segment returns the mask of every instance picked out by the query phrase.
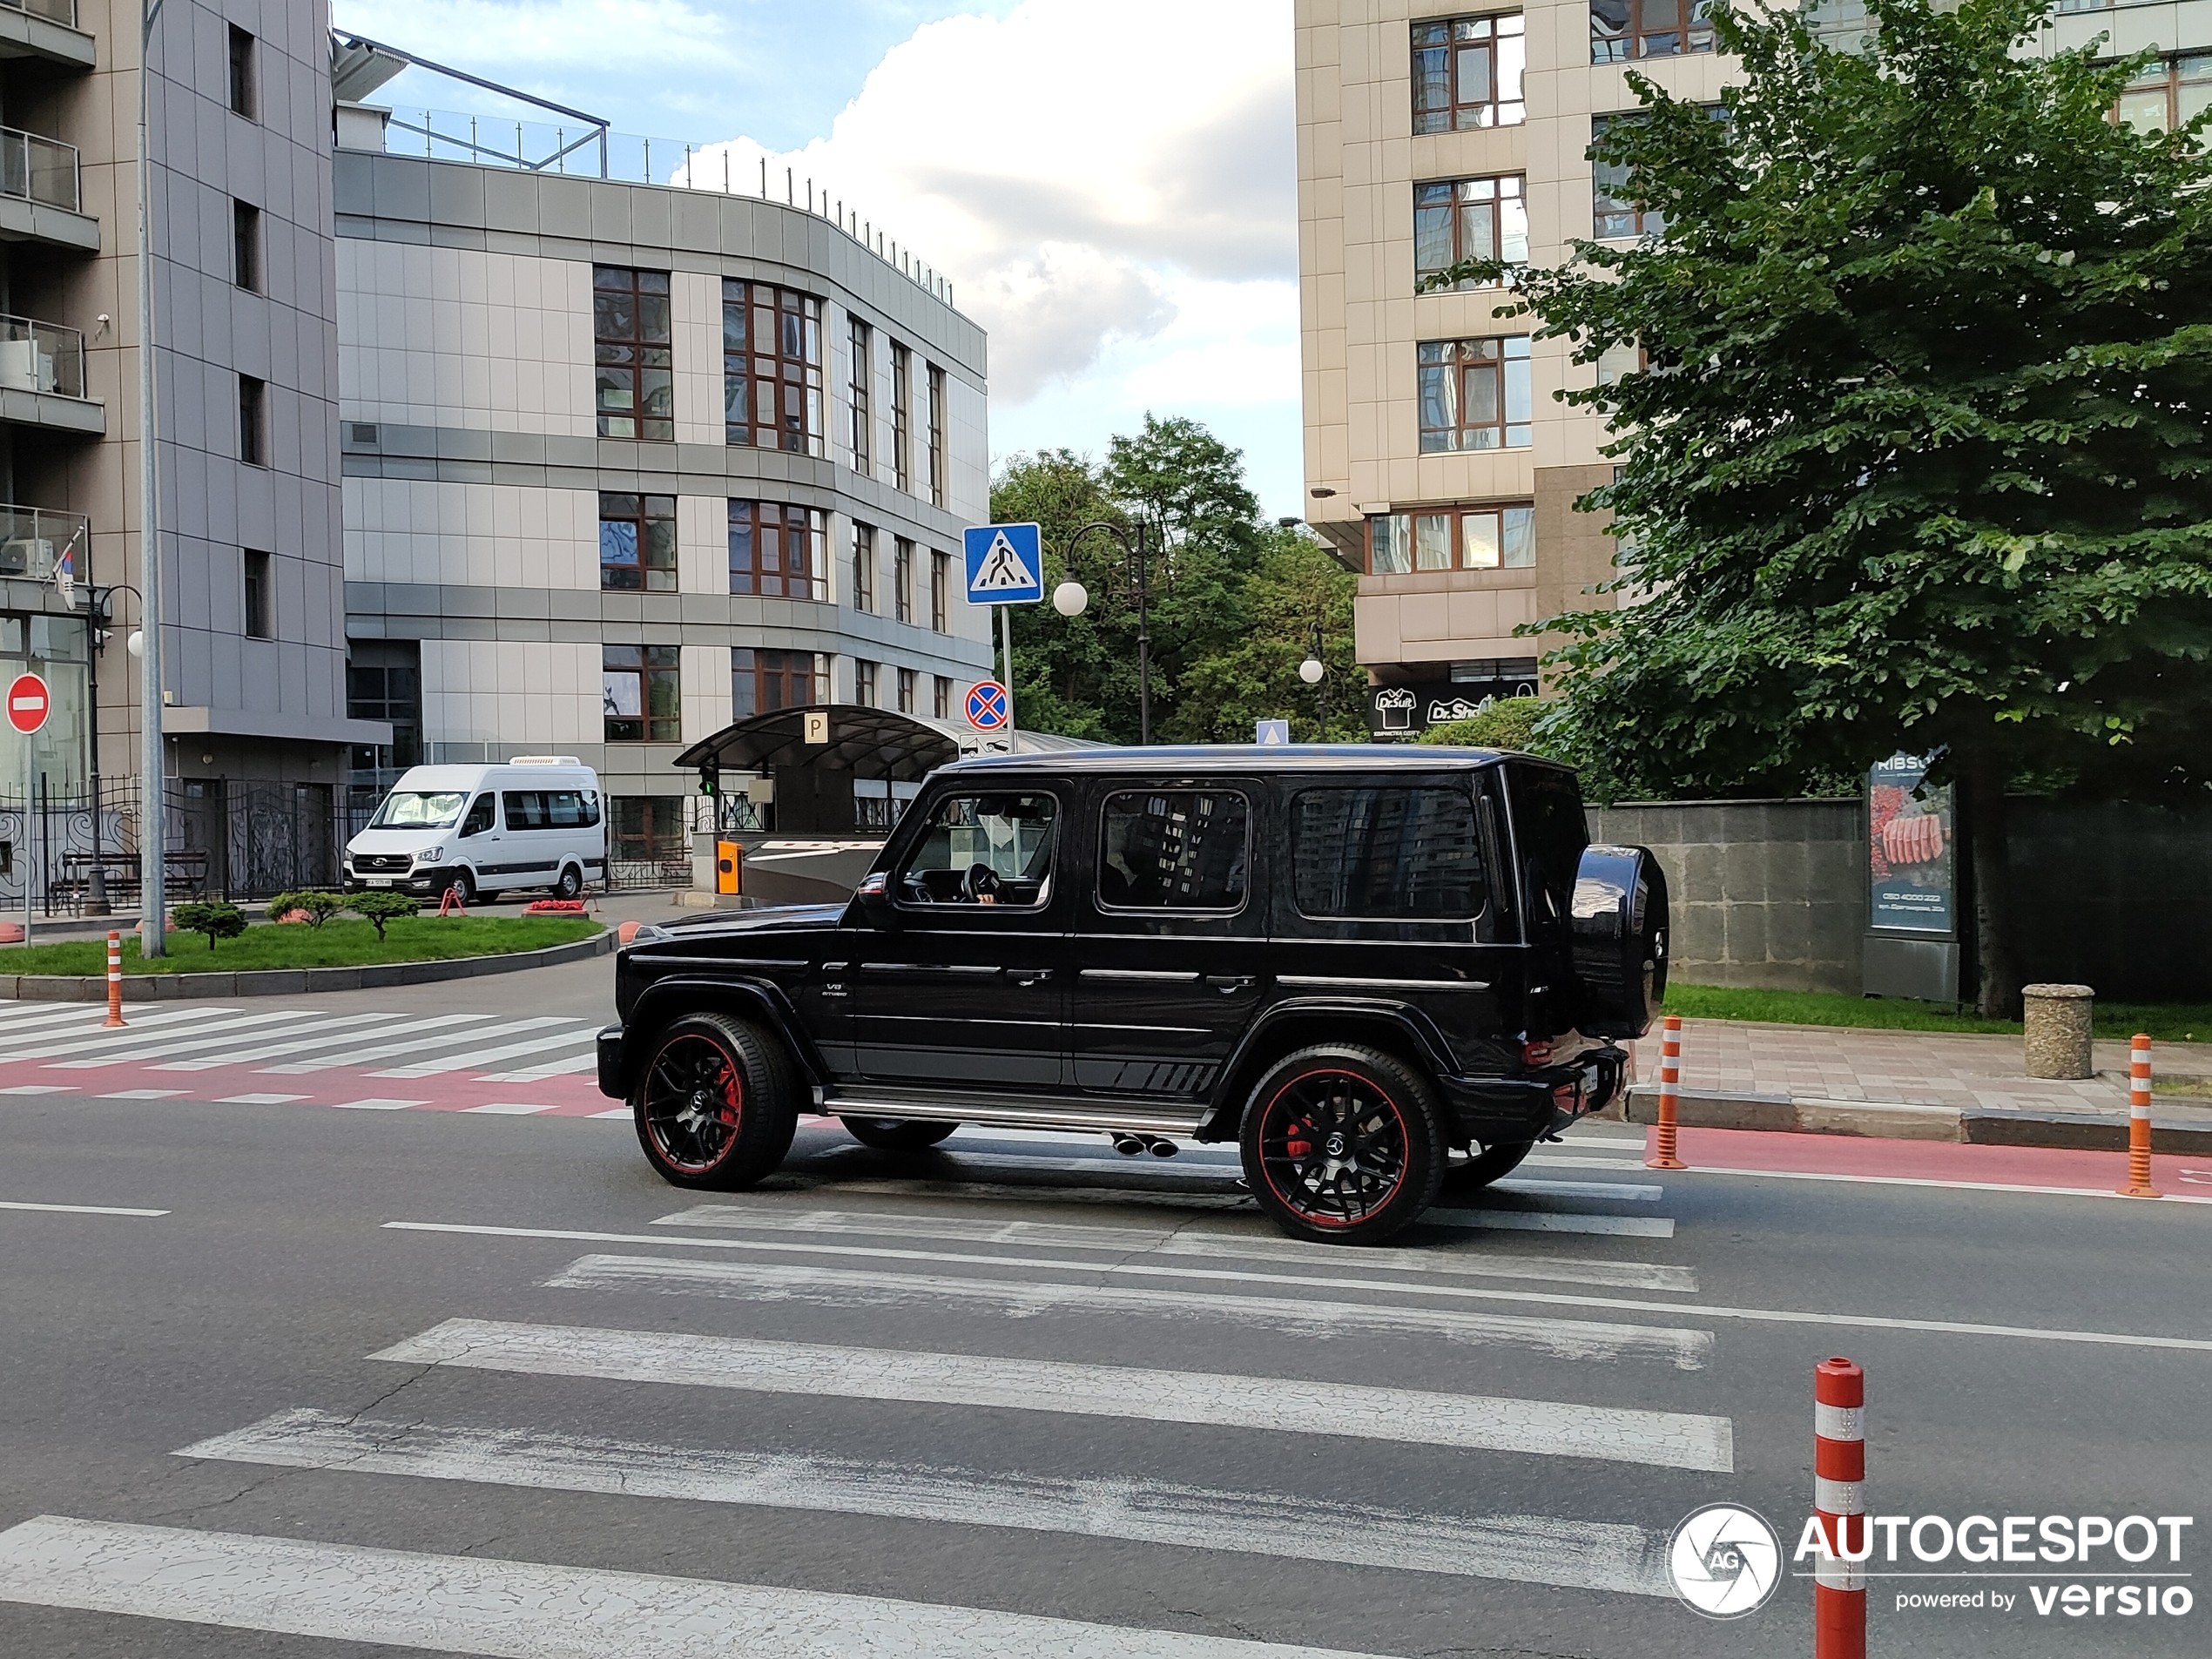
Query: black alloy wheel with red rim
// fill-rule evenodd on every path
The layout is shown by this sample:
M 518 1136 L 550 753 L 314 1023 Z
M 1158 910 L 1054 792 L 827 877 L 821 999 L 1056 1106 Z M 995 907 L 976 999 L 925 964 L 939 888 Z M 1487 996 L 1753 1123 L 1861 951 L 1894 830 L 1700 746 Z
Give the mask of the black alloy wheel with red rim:
M 633 1089 L 632 1106 L 639 1140 L 649 1161 L 663 1178 L 676 1185 L 724 1190 L 750 1186 L 777 1169 L 788 1150 L 797 1121 L 789 1069 L 776 1038 L 745 1022 L 718 1015 L 693 1015 L 679 1019 L 659 1034 Z
M 1292 1236 L 1328 1242 L 1374 1243 L 1413 1220 L 1435 1197 L 1446 1156 L 1435 1097 L 1424 1079 L 1387 1053 L 1360 1047 L 1332 1045 L 1303 1050 L 1277 1063 L 1254 1089 L 1239 1134 L 1247 1182 L 1258 1202 Z

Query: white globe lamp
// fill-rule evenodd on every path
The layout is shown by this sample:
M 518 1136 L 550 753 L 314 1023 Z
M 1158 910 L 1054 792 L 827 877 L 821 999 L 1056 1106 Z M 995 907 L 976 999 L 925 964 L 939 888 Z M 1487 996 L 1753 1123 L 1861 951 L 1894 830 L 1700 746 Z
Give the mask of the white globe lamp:
M 1089 597 L 1088 590 L 1078 582 L 1069 580 L 1056 585 L 1052 595 L 1052 604 L 1062 617 L 1074 617 L 1082 613 L 1087 607 Z
M 134 630 L 127 636 L 126 647 L 131 657 L 137 658 L 143 658 L 145 647 L 145 638 L 143 631 Z
M 1298 671 L 1301 679 L 1309 685 L 1317 685 L 1323 679 L 1325 671 L 1324 665 L 1317 658 L 1308 657 L 1300 665 Z

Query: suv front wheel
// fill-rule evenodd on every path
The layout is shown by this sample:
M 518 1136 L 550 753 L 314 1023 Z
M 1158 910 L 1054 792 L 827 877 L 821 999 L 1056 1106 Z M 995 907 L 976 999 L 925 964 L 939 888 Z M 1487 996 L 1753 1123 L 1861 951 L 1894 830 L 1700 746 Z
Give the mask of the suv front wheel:
M 788 1062 L 776 1038 L 745 1022 L 715 1014 L 695 1014 L 678 1019 L 660 1032 L 633 1088 L 631 1103 L 638 1138 L 648 1160 L 664 1180 L 678 1186 L 727 1190 L 750 1187 L 778 1169 L 790 1148 L 796 1125 L 796 1092 Z
M 1247 1102 L 1239 1137 L 1245 1177 L 1253 1197 L 1286 1233 L 1320 1242 L 1372 1244 L 1386 1238 L 1420 1216 L 1437 1195 L 1447 1154 L 1438 1100 L 1427 1082 L 1393 1055 L 1362 1046 L 1330 1044 L 1305 1049 L 1279 1061 L 1262 1077 Z

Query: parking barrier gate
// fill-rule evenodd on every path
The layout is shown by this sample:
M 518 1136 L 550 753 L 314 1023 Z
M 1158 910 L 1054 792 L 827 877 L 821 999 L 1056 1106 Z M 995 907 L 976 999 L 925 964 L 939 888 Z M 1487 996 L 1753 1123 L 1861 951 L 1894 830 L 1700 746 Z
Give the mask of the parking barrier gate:
M 1866 1649 L 1866 1558 L 1871 1554 L 1865 1511 L 1864 1371 L 1847 1358 L 1833 1357 L 1816 1366 L 1815 1517 L 1830 1548 L 1815 1555 L 1815 1659 L 1865 1659 Z
M 122 1013 L 122 981 L 120 931 L 111 929 L 107 936 L 107 1015 L 103 1028 L 123 1028 L 126 1024 Z
M 2153 1180 L 2151 1157 L 2151 1038 L 2146 1034 L 2136 1034 L 2131 1042 L 2128 1182 L 2120 1191 L 2125 1196 L 2152 1197 L 2160 1196 Z
M 1662 1022 L 1658 1111 L 1655 1151 L 1645 1162 L 1648 1168 L 1680 1170 L 1688 1167 L 1677 1156 L 1677 1095 L 1680 1078 L 1681 1016 L 1669 1015 Z

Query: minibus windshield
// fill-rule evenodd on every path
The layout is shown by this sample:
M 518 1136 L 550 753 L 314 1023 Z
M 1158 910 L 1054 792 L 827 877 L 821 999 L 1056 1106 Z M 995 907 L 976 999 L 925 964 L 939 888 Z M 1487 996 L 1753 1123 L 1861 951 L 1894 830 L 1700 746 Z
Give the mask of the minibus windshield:
M 368 828 L 444 829 L 451 827 L 458 819 L 469 799 L 467 791 L 439 791 L 424 792 L 395 791 L 381 803 Z

